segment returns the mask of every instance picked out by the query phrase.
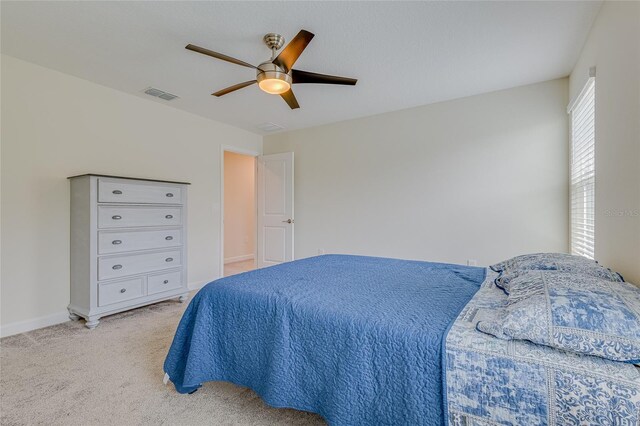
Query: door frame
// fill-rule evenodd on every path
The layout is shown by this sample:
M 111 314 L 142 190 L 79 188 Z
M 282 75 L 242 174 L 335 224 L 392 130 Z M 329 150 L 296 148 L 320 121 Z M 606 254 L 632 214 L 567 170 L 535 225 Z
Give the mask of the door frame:
M 220 239 L 219 250 L 220 256 L 219 260 L 220 274 L 220 278 L 224 277 L 224 216 L 225 212 L 224 205 L 224 153 L 229 152 L 254 157 L 254 184 L 255 228 L 255 232 L 254 239 L 255 243 L 254 248 L 254 266 L 257 265 L 257 187 L 257 164 L 258 158 L 263 153 L 256 151 L 228 145 L 221 145 L 220 150 L 220 216 L 219 225 Z

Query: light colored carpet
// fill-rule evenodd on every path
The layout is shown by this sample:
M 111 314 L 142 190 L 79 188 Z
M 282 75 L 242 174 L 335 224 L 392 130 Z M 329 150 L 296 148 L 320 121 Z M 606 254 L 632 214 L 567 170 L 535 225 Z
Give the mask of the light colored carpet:
M 249 260 L 230 263 L 224 265 L 224 277 L 256 269 L 255 264 L 253 259 Z
M 39 424 L 54 425 L 130 425 L 143 424 L 168 425 L 325 425 L 323 419 L 317 415 L 300 411 L 270 408 L 252 390 L 221 382 L 207 383 L 193 395 L 181 395 L 170 385 L 164 387 L 162 366 L 178 322 L 187 304 L 168 301 L 102 319 L 96 330 L 86 330 L 82 321 L 66 323 L 5 338 L 0 341 L 0 424 L 5 425 Z

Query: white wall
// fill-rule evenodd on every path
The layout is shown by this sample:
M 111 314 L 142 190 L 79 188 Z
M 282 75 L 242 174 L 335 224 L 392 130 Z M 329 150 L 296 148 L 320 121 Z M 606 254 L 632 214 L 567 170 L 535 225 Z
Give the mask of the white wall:
M 578 95 L 588 77 L 589 67 L 596 66 L 596 154 L 595 255 L 600 262 L 620 272 L 629 281 L 640 284 L 640 2 L 604 2 L 577 63 L 570 77 L 570 93 L 571 99 Z
M 262 137 L 151 101 L 133 96 L 64 74 L 2 55 L 2 142 L 1 185 L 2 195 L 1 218 L 2 223 L 1 320 L 4 333 L 25 326 L 24 320 L 43 325 L 56 319 L 64 319 L 64 312 L 69 301 L 69 184 L 66 177 L 87 172 L 191 182 L 189 197 L 188 271 L 190 284 L 198 285 L 220 277 L 220 163 L 221 143 L 261 152 Z
M 318 250 L 461 263 L 474 258 L 484 265 L 521 253 L 540 251 L 568 251 L 568 242 L 568 82 L 567 78 L 360 119 L 265 137 L 264 154 L 295 151 L 295 254 L 297 258 L 316 255 Z
M 255 158 L 251 156 L 225 151 L 224 156 L 224 255 L 225 263 L 254 258 L 256 229 L 255 180 Z

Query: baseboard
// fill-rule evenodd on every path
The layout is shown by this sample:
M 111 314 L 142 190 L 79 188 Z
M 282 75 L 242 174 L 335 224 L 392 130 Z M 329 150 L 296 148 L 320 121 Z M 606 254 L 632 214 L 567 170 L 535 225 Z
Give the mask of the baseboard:
M 60 312 L 46 316 L 36 318 L 2 325 L 0 327 L 0 338 L 11 336 L 17 334 L 23 333 L 42 328 L 63 323 L 69 320 L 69 311 L 65 310 Z M 188 290 L 193 291 L 198 290 L 208 283 L 208 282 L 193 282 L 188 284 Z
M 0 337 L 6 337 L 54 325 L 69 321 L 69 312 L 66 310 L 53 314 L 32 319 L 0 325 Z
M 244 255 L 227 258 L 224 259 L 224 264 L 232 263 L 249 260 L 253 260 L 255 255 L 251 254 L 246 254 L 248 255 Z

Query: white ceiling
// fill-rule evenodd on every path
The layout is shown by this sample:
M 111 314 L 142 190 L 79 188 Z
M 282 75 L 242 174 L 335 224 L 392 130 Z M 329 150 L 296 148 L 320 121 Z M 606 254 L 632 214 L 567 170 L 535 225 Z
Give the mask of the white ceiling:
M 4 53 L 110 87 L 258 133 L 257 124 L 272 122 L 290 130 L 407 108 L 567 76 L 574 64 L 602 2 L 327 2 L 1 2 L 1 48 Z M 252 86 L 220 98 L 212 97 L 210 93 L 233 84 L 256 78 L 253 70 L 184 50 L 186 44 L 193 43 L 257 65 L 269 57 L 270 52 L 261 41 L 266 32 L 279 32 L 289 41 L 302 27 L 316 35 L 295 65 L 297 69 L 359 78 L 358 86 L 298 85 L 293 88 L 301 108 L 293 111 L 277 96 L 267 94 Z M 166 102 L 141 93 L 149 85 L 180 96 L 177 100 Z

